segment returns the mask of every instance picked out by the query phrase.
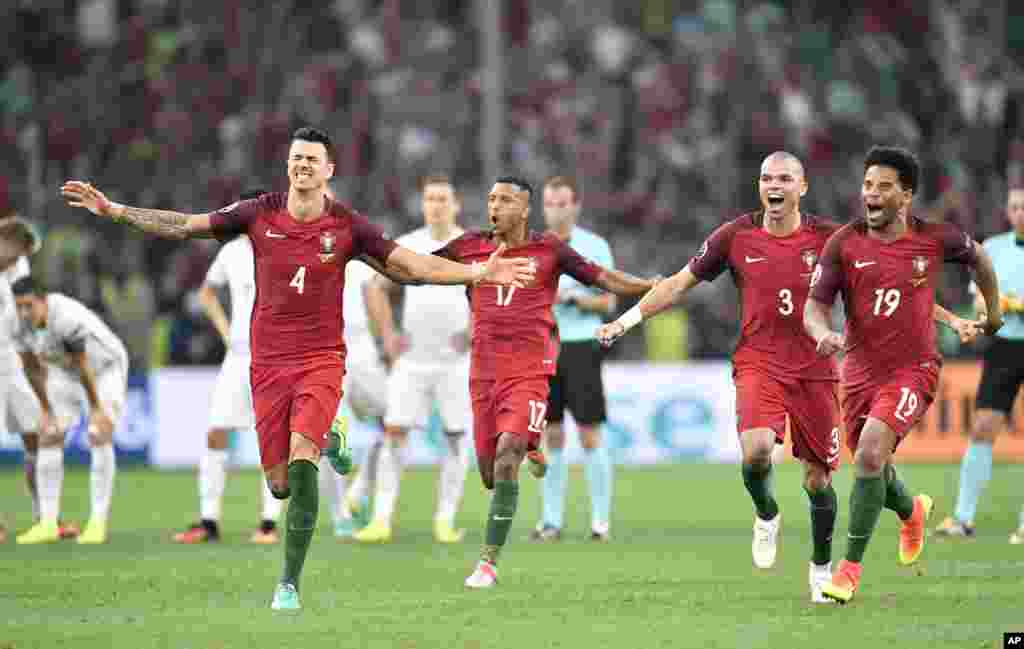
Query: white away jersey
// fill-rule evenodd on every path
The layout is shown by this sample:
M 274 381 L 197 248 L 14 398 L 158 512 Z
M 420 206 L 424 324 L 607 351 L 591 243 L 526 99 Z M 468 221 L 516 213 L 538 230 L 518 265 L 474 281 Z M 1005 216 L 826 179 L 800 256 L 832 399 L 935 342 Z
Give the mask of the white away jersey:
M 349 355 L 365 351 L 357 348 L 369 344 L 374 344 L 371 335 L 363 290 L 365 283 L 377 274 L 374 269 L 361 261 L 353 260 L 347 264 L 345 271 L 345 284 L 343 295 L 344 336 Z
M 15 370 L 17 366 L 15 346 L 13 340 L 14 335 L 18 328 L 17 315 L 14 298 L 11 289 L 11 285 L 18 280 L 30 274 L 30 267 L 27 257 L 22 256 L 17 259 L 15 263 L 0 273 L 0 373 L 8 373 Z
M 121 367 L 125 373 L 128 369 L 128 354 L 122 342 L 96 314 L 78 301 L 58 293 L 49 293 L 46 298 L 48 308 L 47 323 L 43 329 L 32 329 L 22 323 L 15 337 L 18 350 L 36 352 L 45 362 L 72 371 L 71 353 L 84 350 L 90 367 L 97 372 L 113 367 Z
M 469 308 L 465 287 L 460 285 L 443 286 L 439 285 L 405 286 L 402 327 L 408 338 L 409 346 L 403 357 L 419 362 L 433 362 L 457 355 L 451 343 L 452 336 L 467 332 L 469 325 Z M 443 247 L 450 241 L 462 235 L 464 231 L 458 227 L 448 239 L 438 241 L 432 237 L 428 228 L 424 226 L 397 239 L 397 243 L 421 254 L 429 254 Z
M 206 275 L 205 282 L 216 287 L 228 286 L 231 304 L 231 310 L 229 336 L 229 346 L 231 351 L 249 353 L 249 337 L 251 317 L 255 298 L 255 279 L 254 256 L 249 236 L 241 235 L 224 244 L 217 254 Z

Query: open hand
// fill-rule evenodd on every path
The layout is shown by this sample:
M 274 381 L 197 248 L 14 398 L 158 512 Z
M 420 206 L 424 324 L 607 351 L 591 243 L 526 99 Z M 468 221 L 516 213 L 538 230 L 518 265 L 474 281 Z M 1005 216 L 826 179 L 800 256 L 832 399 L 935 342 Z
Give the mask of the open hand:
M 504 285 L 510 285 L 521 288 L 534 279 L 536 272 L 536 264 L 532 259 L 519 257 L 511 258 L 502 257 L 507 245 L 502 242 L 484 265 L 484 269 L 478 280 L 490 283 Z
M 111 203 L 103 193 L 88 183 L 80 181 L 67 181 L 61 188 L 61 194 L 69 206 L 85 208 L 94 214 L 110 218 L 115 218 Z
M 985 318 L 981 318 L 974 320 L 956 317 L 951 321 L 949 326 L 957 333 L 959 340 L 961 344 L 967 344 L 973 341 L 979 336 L 984 334 L 986 322 Z
M 625 329 L 623 325 L 617 321 L 613 321 L 602 325 L 596 330 L 595 335 L 602 346 L 609 347 L 619 338 L 624 335 Z
M 817 353 L 823 356 L 830 356 L 845 349 L 845 337 L 841 334 L 834 332 L 829 332 L 818 341 L 816 349 Z

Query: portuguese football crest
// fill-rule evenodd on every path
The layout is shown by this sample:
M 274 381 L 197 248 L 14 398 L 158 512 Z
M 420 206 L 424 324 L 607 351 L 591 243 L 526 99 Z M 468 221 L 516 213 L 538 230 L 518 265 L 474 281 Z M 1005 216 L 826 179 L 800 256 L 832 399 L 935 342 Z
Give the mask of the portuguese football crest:
M 325 232 L 320 234 L 320 248 L 319 257 L 322 263 L 328 263 L 335 257 L 335 237 L 333 233 Z
M 929 264 L 929 260 L 923 256 L 915 256 L 912 261 L 912 265 L 913 277 L 911 281 L 912 285 L 916 287 L 927 281 L 927 273 Z

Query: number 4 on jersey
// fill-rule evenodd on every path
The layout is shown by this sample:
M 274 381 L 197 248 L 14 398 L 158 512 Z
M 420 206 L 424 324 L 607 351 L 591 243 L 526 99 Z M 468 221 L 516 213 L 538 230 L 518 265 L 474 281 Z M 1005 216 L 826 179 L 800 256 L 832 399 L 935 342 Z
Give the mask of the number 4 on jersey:
M 304 283 L 306 270 L 306 266 L 300 266 L 289 283 L 289 286 L 294 287 L 299 294 L 303 294 L 304 288 Z

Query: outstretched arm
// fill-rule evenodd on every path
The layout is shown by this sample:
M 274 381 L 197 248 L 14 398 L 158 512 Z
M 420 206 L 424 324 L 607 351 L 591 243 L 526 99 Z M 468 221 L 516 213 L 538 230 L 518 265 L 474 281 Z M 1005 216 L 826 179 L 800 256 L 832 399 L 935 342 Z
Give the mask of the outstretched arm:
M 653 288 L 660 282 L 662 278 L 643 279 L 618 270 L 610 269 L 603 269 L 597 279 L 595 285 L 613 294 L 626 297 L 642 296 Z
M 654 316 L 681 300 L 684 295 L 700 281 L 691 271 L 688 265 L 672 276 L 655 284 L 642 298 L 638 303 L 617 319 L 598 328 L 596 336 L 603 345 L 609 346 L 630 329 L 646 319 Z
M 70 207 L 83 207 L 96 215 L 109 218 L 117 223 L 127 223 L 145 232 L 163 238 L 175 239 L 198 238 L 213 238 L 209 214 L 189 214 L 171 211 L 141 208 L 123 205 L 109 201 L 105 195 L 90 184 L 78 181 L 68 181 L 61 187 L 61 194 Z
M 472 284 L 482 281 L 496 284 L 511 285 L 521 287 L 533 279 L 535 272 L 534 264 L 528 258 L 505 258 L 501 256 L 506 247 L 503 243 L 490 257 L 486 263 L 469 265 L 456 262 L 434 255 L 422 255 L 402 246 L 396 246 L 387 259 L 387 265 L 412 278 L 430 284 Z

